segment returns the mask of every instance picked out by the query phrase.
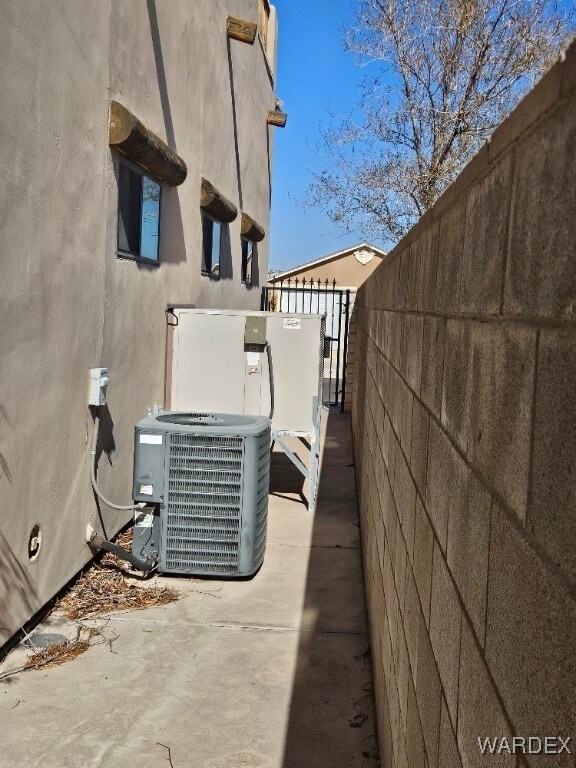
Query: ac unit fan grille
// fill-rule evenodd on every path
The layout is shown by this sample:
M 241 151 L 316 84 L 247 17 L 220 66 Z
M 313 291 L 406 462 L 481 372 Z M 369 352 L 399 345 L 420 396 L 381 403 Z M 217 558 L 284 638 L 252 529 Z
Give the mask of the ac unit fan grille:
M 218 573 L 234 572 L 238 569 L 242 491 L 243 443 L 242 438 L 229 438 L 180 434 L 171 434 L 169 454 L 165 562 L 166 568 L 172 571 Z

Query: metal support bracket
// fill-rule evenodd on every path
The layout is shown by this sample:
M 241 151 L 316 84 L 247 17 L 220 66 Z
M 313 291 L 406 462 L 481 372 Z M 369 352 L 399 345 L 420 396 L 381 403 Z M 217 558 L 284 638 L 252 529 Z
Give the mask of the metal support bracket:
M 320 442 L 320 429 L 318 423 L 312 432 L 289 431 L 287 430 L 272 431 L 272 444 L 277 443 L 286 455 L 309 482 L 309 490 L 308 509 L 311 513 L 315 511 L 318 486 Z M 308 469 L 302 461 L 282 439 L 287 437 L 305 438 L 309 441 L 310 447 L 310 466 Z
M 280 446 L 287 456 L 299 470 L 303 474 L 306 479 L 310 480 L 310 473 L 298 456 L 291 450 L 281 438 L 278 432 L 274 432 L 273 440 Z

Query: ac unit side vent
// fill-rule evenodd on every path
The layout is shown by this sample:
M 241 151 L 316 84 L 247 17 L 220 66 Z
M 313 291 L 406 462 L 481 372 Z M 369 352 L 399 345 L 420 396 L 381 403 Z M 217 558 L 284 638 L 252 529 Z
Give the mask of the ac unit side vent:
M 235 503 L 237 506 L 240 502 L 239 489 L 236 488 L 237 493 L 233 494 L 231 490 L 227 489 L 219 489 L 215 486 L 213 489 L 205 488 L 202 490 L 197 489 L 192 490 L 186 487 L 181 487 L 178 492 L 171 492 L 168 500 L 177 502 L 188 501 L 199 501 L 205 503 L 211 502 L 217 504 Z M 223 491 L 221 494 L 217 491 Z
M 243 438 L 239 437 L 232 437 L 192 434 L 173 432 L 171 434 L 171 443 L 172 449 L 179 446 L 198 447 L 205 447 L 220 450 L 233 447 L 242 450 L 243 446 Z
M 227 573 L 234 574 L 237 570 L 237 565 L 236 561 L 227 563 L 217 559 L 199 560 L 201 559 L 176 558 L 166 557 L 166 569 L 174 572 L 195 573 L 200 574 L 205 573 L 209 574 L 216 573 Z
M 173 555 L 176 552 L 190 553 L 191 549 L 197 555 L 202 552 L 210 552 L 215 555 L 219 556 L 225 553 L 237 554 L 239 546 L 238 542 L 213 541 L 208 541 L 201 539 L 188 537 L 184 539 L 171 536 L 167 537 L 167 544 Z
M 212 532 L 216 535 L 233 535 L 239 530 L 240 522 L 238 518 L 219 518 L 209 517 L 203 518 L 199 517 L 189 518 L 184 518 L 183 516 L 170 514 L 169 519 L 170 530 L 177 534 L 187 532 L 193 534 L 197 532 L 207 531 Z
M 179 538 L 188 538 L 193 539 L 197 538 L 206 539 L 214 538 L 214 540 L 233 540 L 237 539 L 239 532 L 239 525 L 232 527 L 224 528 L 209 521 L 209 524 L 203 526 L 194 521 L 189 525 L 176 525 L 170 520 L 169 525 L 170 535 Z
M 266 518 L 262 518 L 257 524 L 256 529 L 256 540 L 258 541 L 263 533 L 265 534 L 266 530 L 267 522 Z
M 190 461 L 189 457 L 182 457 L 180 458 L 172 457 L 170 463 L 170 469 L 175 471 L 180 471 L 184 473 L 190 473 L 198 471 L 214 472 L 217 471 L 224 471 L 240 473 L 242 464 L 241 457 L 234 461 L 230 460 L 211 458 L 202 459 L 198 458 L 195 463 L 195 467 L 189 467 Z
M 254 561 L 258 568 L 260 566 L 263 560 L 265 552 L 266 540 L 265 536 L 264 538 L 258 547 L 255 551 Z
M 203 570 L 211 570 L 213 564 L 238 567 L 242 486 L 243 444 L 242 439 L 211 436 L 172 434 L 170 444 L 168 487 L 166 546 L 166 562 L 168 567 L 187 571 L 196 564 Z M 218 525 L 219 516 L 214 513 L 218 510 L 225 510 L 227 530 L 223 531 Z M 202 509 L 197 508 L 200 500 Z
M 190 500 L 189 495 L 183 494 L 183 499 L 171 500 L 171 513 L 178 514 L 182 514 L 188 517 L 192 515 L 203 518 L 212 516 L 216 518 L 238 517 L 238 504 L 222 502 L 218 503 L 211 502 L 207 502 L 203 499 L 199 500 Z
M 270 470 L 269 462 L 263 465 L 263 466 L 258 468 L 258 482 L 259 486 L 264 481 L 267 485 L 269 482 L 269 478 Z
M 256 500 L 257 511 L 263 507 L 267 508 L 268 504 L 268 491 L 267 486 L 263 486 L 258 490 L 257 501 Z
M 216 482 L 220 484 L 225 482 L 234 484 L 238 486 L 241 484 L 241 473 L 236 471 L 224 470 L 216 468 L 200 468 L 195 471 L 191 468 L 187 471 L 183 468 L 174 469 L 170 467 L 171 471 L 170 476 L 170 482 L 179 481 L 190 484 Z

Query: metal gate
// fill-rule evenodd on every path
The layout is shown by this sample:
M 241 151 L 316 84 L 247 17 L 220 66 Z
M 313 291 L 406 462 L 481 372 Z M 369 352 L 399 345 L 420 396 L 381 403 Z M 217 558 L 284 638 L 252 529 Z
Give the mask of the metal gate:
M 304 279 L 288 280 L 262 288 L 261 311 L 306 314 L 326 314 L 326 324 L 323 398 L 324 404 L 338 406 L 342 412 L 344 406 L 346 379 L 347 349 L 351 294 L 350 289 L 337 289 L 335 280 L 331 283 Z

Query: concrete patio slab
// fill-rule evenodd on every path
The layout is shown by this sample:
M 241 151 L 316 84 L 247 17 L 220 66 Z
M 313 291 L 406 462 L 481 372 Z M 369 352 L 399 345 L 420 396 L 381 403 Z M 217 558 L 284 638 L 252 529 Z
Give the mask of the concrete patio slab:
M 183 595 L 178 602 L 137 612 L 115 613 L 96 621 L 112 644 L 97 644 L 75 660 L 54 668 L 22 673 L 0 680 L 0 714 L 3 740 L 1 764 L 43 768 L 169 767 L 180 768 L 370 768 L 374 767 L 375 729 L 372 711 L 372 676 L 368 646 L 355 499 L 320 501 L 315 516 L 308 512 L 295 493 L 292 500 L 270 496 L 269 537 L 264 565 L 253 579 L 246 581 L 202 580 L 157 576 L 151 581 L 176 587 Z M 347 417 L 331 412 L 328 424 L 332 453 L 340 442 L 346 449 L 350 440 Z M 53 613 L 42 631 L 73 632 L 75 626 Z M 350 475 L 328 471 L 330 485 L 342 483 L 340 498 L 350 499 Z M 22 649 L 13 652 L 0 667 L 0 672 L 17 665 L 26 652 Z M 290 476 L 278 481 L 289 486 Z

